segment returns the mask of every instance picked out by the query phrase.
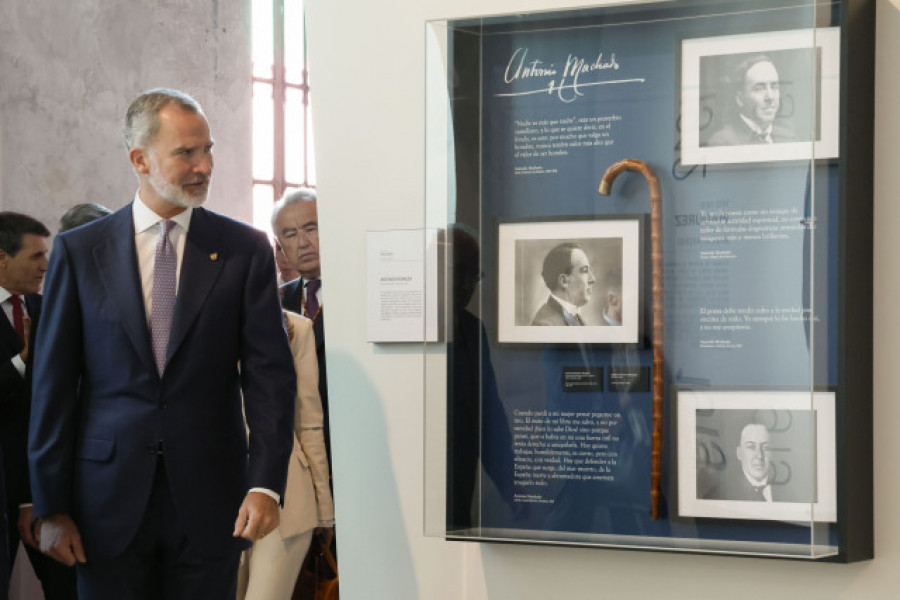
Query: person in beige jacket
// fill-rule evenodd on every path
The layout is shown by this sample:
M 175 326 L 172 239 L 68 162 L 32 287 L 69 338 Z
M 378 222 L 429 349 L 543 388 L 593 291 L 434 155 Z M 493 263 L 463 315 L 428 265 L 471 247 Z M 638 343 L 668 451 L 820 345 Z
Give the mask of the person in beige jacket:
M 312 320 L 292 312 L 283 311 L 297 374 L 297 390 L 294 426 L 295 431 L 293 453 L 289 467 L 286 490 L 278 528 L 256 542 L 242 557 L 238 580 L 237 600 L 290 600 L 302 563 L 316 528 L 326 528 L 325 535 L 333 535 L 334 509 L 330 488 L 326 450 L 323 432 L 323 411 L 318 389 L 318 369 Z

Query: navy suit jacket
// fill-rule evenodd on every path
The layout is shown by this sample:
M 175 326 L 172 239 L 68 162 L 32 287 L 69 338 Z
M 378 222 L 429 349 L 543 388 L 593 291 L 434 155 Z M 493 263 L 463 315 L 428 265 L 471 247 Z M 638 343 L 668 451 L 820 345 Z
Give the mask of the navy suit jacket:
M 191 544 L 207 556 L 223 556 L 247 544 L 230 536 L 240 504 L 250 487 L 265 487 L 282 495 L 293 438 L 295 372 L 279 306 L 273 257 L 266 236 L 248 226 L 200 208 L 194 209 L 185 245 L 166 367 L 160 378 L 155 366 L 136 256 L 131 204 L 109 216 L 61 235 L 55 241 L 45 284 L 43 313 L 36 346 L 29 451 L 35 518 L 60 513 L 71 515 L 79 527 L 88 558 L 111 558 L 121 553 L 134 536 L 146 508 L 157 466 L 156 448 L 161 440 L 172 499 Z M 242 390 L 249 431 L 249 445 L 242 413 Z
M 319 371 L 319 391 L 322 403 L 324 418 L 323 431 L 325 439 L 330 475 L 332 461 L 330 431 L 330 423 L 328 403 L 327 374 L 325 355 L 324 320 L 324 304 L 322 304 L 319 312 L 314 320 L 313 327 Z M 306 316 L 303 304 L 303 287 L 306 280 L 299 278 L 282 285 L 282 306 L 288 310 Z
M 6 317 L 0 315 L 0 445 L 3 457 L 3 469 L 5 477 L 7 502 L 12 520 L 16 517 L 18 504 L 30 501 L 27 472 L 27 439 L 32 352 L 26 366 L 26 378 L 22 377 L 12 364 L 11 359 L 22 351 L 22 345 L 12 325 Z M 24 295 L 25 310 L 32 320 L 31 339 L 31 348 L 34 349 L 34 335 L 40 319 L 41 296 L 37 294 Z M 13 540 L 18 540 L 18 536 L 13 536 Z
M 19 538 L 16 528 L 18 504 L 29 501 L 26 450 L 27 442 L 26 438 L 28 418 L 28 399 L 30 368 L 30 357 L 26 369 L 26 378 L 22 377 L 10 360 L 22 351 L 22 344 L 12 325 L 5 316 L 0 316 L 0 597 L 5 598 L 9 583 L 9 566 L 18 546 Z M 39 319 L 41 297 L 35 293 L 24 297 L 27 312 L 32 320 L 31 341 L 34 342 L 34 332 Z

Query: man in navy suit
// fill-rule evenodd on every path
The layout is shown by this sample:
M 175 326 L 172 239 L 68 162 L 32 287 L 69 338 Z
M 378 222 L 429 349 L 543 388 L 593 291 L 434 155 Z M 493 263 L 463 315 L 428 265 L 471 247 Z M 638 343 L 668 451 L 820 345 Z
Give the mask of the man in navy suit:
M 7 577 L 15 559 L 20 539 L 18 524 L 21 520 L 26 543 L 31 543 L 30 528 L 30 510 L 19 506 L 30 502 L 27 473 L 26 438 L 28 423 L 28 397 L 33 327 L 39 320 L 41 297 L 39 293 L 47 267 L 48 239 L 50 233 L 44 225 L 30 216 L 13 212 L 0 212 L 0 335 L 0 468 L 0 483 L 6 490 L 1 504 L 0 532 L 0 597 L 5 597 Z M 31 547 L 36 570 L 40 578 L 45 572 L 39 567 L 51 562 Z
M 34 335 L 40 318 L 41 298 L 39 293 L 47 267 L 48 239 L 50 233 L 42 223 L 27 215 L 11 212 L 0 212 L 0 300 L 5 318 L 0 318 L 0 443 L 3 457 L 2 467 L 6 482 L 6 502 L 1 505 L 6 513 L 8 524 L 8 545 L 2 550 L 8 559 L 6 565 L 11 569 L 15 561 L 20 539 L 24 542 L 27 555 L 47 600 L 69 600 L 75 596 L 75 576 L 73 570 L 41 554 L 33 537 L 31 496 L 27 472 L 27 438 Z
M 29 451 L 35 516 L 39 519 L 40 548 L 65 564 L 77 564 L 79 596 L 83 599 L 233 598 L 240 551 L 275 528 L 292 445 L 295 374 L 278 302 L 273 258 L 265 236 L 245 225 L 203 209 L 213 165 L 211 136 L 205 114 L 193 98 L 175 90 L 158 89 L 143 93 L 128 108 L 124 130 L 128 156 L 140 183 L 133 202 L 115 213 L 57 237 L 48 270 L 42 319 L 37 335 Z

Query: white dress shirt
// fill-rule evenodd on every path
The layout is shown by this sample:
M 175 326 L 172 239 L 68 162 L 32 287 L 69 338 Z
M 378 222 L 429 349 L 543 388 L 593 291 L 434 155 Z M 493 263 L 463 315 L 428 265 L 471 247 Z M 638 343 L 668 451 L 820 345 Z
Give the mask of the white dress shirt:
M 136 192 L 132 210 L 135 235 L 135 244 L 148 325 L 152 309 L 152 300 L 156 245 L 159 239 L 162 223 L 165 219 L 158 215 L 145 205 Z M 176 294 L 177 294 L 186 239 L 193 209 L 188 207 L 181 213 L 171 218 L 175 225 L 169 232 L 169 239 L 176 253 Z
M 762 495 L 762 496 L 766 502 L 773 502 L 771 485 L 768 481 L 768 477 L 762 480 L 756 480 L 750 477 L 749 474 L 745 473 L 745 477 L 755 491 Z
M 563 299 L 556 295 L 551 292 L 551 297 L 555 299 L 562 307 L 564 310 L 572 316 L 575 317 L 579 315 L 579 308 L 573 304 Z
M 760 137 L 766 143 L 774 143 L 771 135 L 773 127 L 771 123 L 764 130 L 756 123 L 742 114 L 739 114 L 741 119 L 753 133 Z

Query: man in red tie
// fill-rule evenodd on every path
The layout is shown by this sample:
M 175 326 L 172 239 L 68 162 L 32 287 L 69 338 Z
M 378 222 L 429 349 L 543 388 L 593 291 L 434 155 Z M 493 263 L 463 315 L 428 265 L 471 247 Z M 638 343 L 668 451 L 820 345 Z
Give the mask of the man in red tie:
M 8 524 L 8 544 L 0 548 L 0 557 L 6 556 L 8 561 L 0 566 L 0 570 L 11 567 L 21 538 L 47 599 L 73 598 L 75 586 L 75 572 L 38 552 L 33 535 L 31 500 L 27 474 L 27 441 L 32 343 L 40 314 L 41 298 L 39 294 L 48 262 L 48 228 L 28 215 L 10 212 L 0 212 L 0 306 L 4 310 L 0 322 L 0 445 L 3 455 L 2 467 L 6 486 L 6 504 L 2 508 L 6 512 Z

